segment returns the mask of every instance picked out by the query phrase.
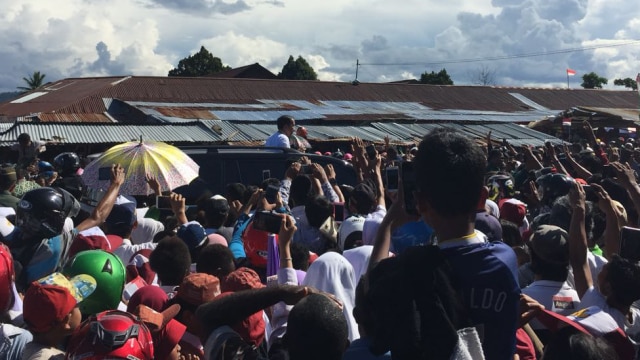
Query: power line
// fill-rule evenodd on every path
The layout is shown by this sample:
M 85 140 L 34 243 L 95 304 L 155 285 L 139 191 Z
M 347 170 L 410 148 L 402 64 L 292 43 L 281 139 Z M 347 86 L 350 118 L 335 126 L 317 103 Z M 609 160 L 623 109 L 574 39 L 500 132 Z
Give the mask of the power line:
M 504 60 L 551 55 L 585 51 L 607 48 L 625 46 L 629 45 L 640 44 L 640 40 L 634 40 L 621 43 L 586 47 L 565 49 L 542 52 L 527 53 L 479 58 L 470 58 L 464 59 L 446 60 L 434 62 L 396 63 L 359 63 L 360 66 L 366 65 L 367 66 L 416 66 L 418 65 L 423 66 L 449 64 L 467 63 L 487 61 Z

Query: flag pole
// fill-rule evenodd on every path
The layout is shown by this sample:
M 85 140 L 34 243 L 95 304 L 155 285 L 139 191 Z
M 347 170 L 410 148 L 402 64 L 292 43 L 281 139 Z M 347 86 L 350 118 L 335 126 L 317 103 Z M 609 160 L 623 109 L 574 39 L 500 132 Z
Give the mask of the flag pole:
M 566 71 L 567 81 L 567 86 L 568 90 L 570 88 L 569 81 L 569 73 L 570 72 Z

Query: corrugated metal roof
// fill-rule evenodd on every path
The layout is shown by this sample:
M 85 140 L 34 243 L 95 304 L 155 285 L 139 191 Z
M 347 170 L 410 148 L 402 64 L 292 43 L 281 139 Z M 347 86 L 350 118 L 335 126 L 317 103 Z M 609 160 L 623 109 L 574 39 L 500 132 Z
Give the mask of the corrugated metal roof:
M 86 114 L 64 113 L 42 113 L 37 116 L 40 121 L 45 122 L 69 122 L 71 123 L 86 122 L 107 123 L 112 122 L 111 118 L 106 114 Z
M 248 104 L 260 99 L 295 105 L 295 101 L 303 101 L 325 106 L 329 111 L 347 115 L 356 105 L 356 114 L 365 111 L 372 114 L 393 113 L 398 106 L 392 104 L 396 102 L 409 106 L 422 106 L 434 109 L 455 109 L 481 111 L 495 111 L 509 113 L 525 111 L 533 108 L 566 109 L 577 106 L 588 106 L 608 108 L 635 109 L 637 105 L 637 93 L 630 91 L 590 90 L 574 89 L 536 89 L 469 86 L 446 86 L 430 85 L 361 83 L 356 86 L 349 83 L 308 81 L 163 77 L 108 77 L 104 78 L 75 78 L 65 79 L 46 86 L 38 91 L 46 91 L 46 94 L 20 104 L 0 103 L 0 115 L 11 116 L 22 116 L 35 113 L 103 113 L 106 109 L 103 99 L 110 98 L 124 101 L 180 103 L 200 104 L 205 103 Z M 404 113 L 413 111 L 405 107 Z M 368 101 L 371 108 L 365 109 Z
M 20 133 L 26 132 L 30 134 L 33 139 L 59 140 L 63 143 L 79 144 L 112 143 L 118 143 L 137 139 L 141 136 L 145 139 L 169 142 L 214 142 L 219 141 L 220 137 L 210 130 L 198 123 L 191 123 L 180 126 L 176 125 L 136 125 L 104 124 L 96 125 L 92 124 L 34 123 L 23 123 L 0 135 L 0 143 L 14 143 Z

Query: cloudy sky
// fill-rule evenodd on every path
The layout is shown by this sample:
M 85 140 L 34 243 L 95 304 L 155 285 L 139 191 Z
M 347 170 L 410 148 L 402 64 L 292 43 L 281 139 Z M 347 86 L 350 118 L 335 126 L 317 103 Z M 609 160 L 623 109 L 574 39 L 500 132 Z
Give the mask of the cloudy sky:
M 46 82 L 68 77 L 123 75 L 145 75 L 164 76 L 184 57 L 195 52 L 203 45 L 227 65 L 236 67 L 258 62 L 277 74 L 290 55 L 305 57 L 324 81 L 350 81 L 355 78 L 356 58 L 363 64 L 359 69 L 358 78 L 361 82 L 385 82 L 419 77 L 421 73 L 446 68 L 456 84 L 472 84 L 483 69 L 493 76 L 495 84 L 510 86 L 566 87 L 566 67 L 575 69 L 579 75 L 571 79 L 572 87 L 579 87 L 581 74 L 593 71 L 609 79 L 629 77 L 634 78 L 640 70 L 640 42 L 622 46 L 609 46 L 640 39 L 640 8 L 636 1 L 624 0 L 396 0 L 109 0 L 70 0 L 56 1 L 34 0 L 0 0 L 0 91 L 12 91 L 23 84 L 22 78 L 36 71 L 46 73 Z M 589 50 L 541 56 L 467 62 L 455 62 L 461 60 L 503 57 L 585 48 Z

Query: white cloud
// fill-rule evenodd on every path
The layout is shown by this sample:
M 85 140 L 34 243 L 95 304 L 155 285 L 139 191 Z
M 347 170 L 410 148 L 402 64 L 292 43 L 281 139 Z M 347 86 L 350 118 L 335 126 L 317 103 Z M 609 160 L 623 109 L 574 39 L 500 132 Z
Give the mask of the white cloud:
M 107 4 L 92 0 L 44 1 L 26 0 L 0 0 L 0 55 L 4 65 L 0 70 L 0 91 L 10 91 L 21 85 L 21 78 L 38 70 L 46 73 L 48 81 L 71 76 L 96 76 L 129 74 L 163 76 L 183 58 L 196 51 L 203 45 L 226 64 L 235 67 L 258 62 L 277 74 L 290 55 L 302 55 L 314 68 L 322 80 L 351 81 L 355 76 L 356 58 L 363 64 L 358 70 L 359 81 L 392 81 L 417 77 L 424 72 L 445 68 L 457 84 L 468 83 L 468 73 L 483 63 L 496 69 L 496 82 L 501 85 L 562 86 L 565 82 L 565 68 L 570 67 L 581 73 L 593 71 L 610 79 L 617 77 L 634 77 L 640 69 L 640 46 L 636 45 L 564 54 L 476 63 L 449 63 L 453 60 L 531 53 L 576 48 L 619 40 L 640 38 L 640 7 L 632 0 L 528 0 L 521 2 L 506 0 L 404 0 L 400 3 L 381 0 L 327 0 L 320 2 L 292 0 L 113 0 Z

